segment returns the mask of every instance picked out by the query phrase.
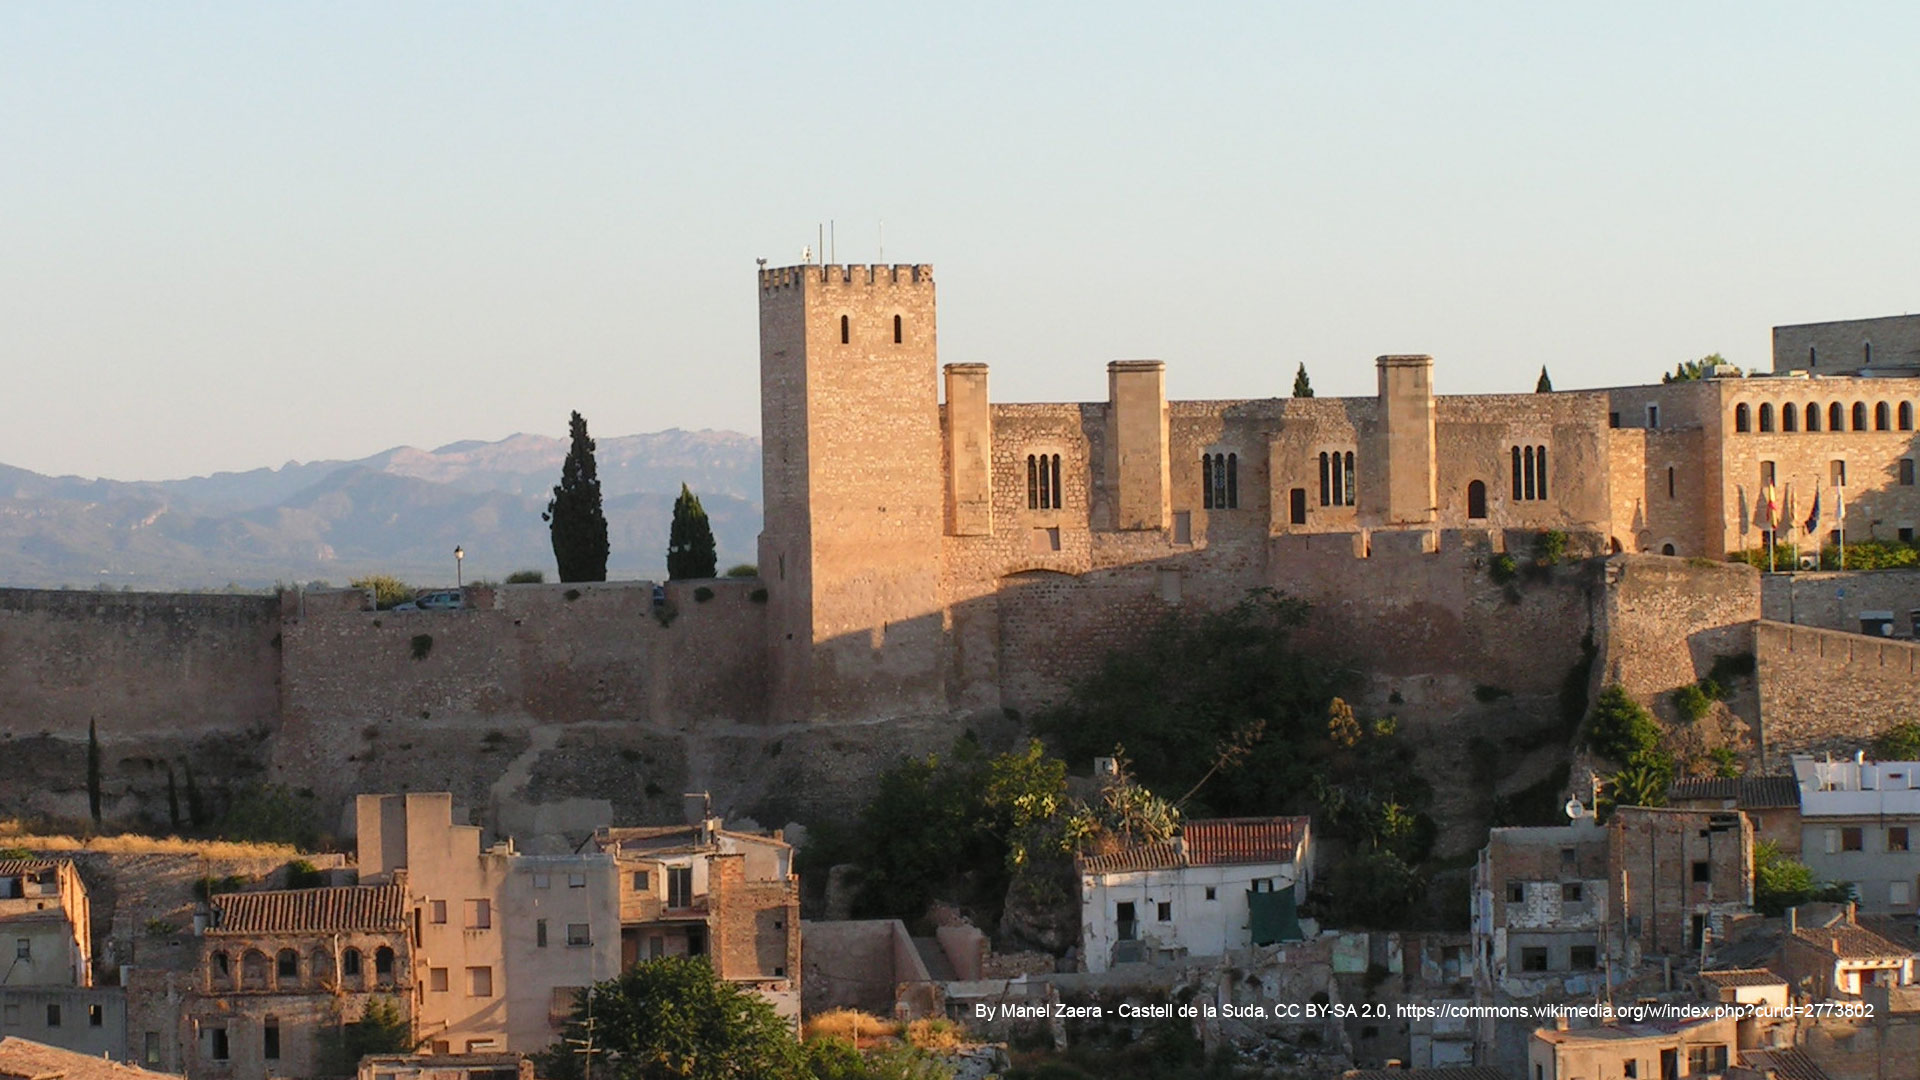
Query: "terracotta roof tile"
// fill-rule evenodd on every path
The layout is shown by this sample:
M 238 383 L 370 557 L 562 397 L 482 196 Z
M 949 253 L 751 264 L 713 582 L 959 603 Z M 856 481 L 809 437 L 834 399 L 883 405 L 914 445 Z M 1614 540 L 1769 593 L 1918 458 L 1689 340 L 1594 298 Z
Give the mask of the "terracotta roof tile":
M 331 932 L 401 932 L 406 928 L 404 887 L 396 884 L 221 894 L 211 900 L 218 917 L 206 933 L 220 935 Z
M 1801 1049 L 1788 1047 L 1782 1048 L 1744 1050 L 1740 1052 L 1741 1060 L 1747 1067 L 1772 1076 L 1779 1080 L 1830 1080 L 1829 1076 Z
M 1178 838 L 1139 845 L 1111 853 L 1081 857 L 1078 869 L 1084 873 L 1109 873 L 1175 869 L 1191 866 L 1232 865 L 1293 862 L 1309 830 L 1308 817 L 1276 817 L 1262 818 L 1206 819 L 1187 822 Z
M 0 877 L 10 877 L 37 873 L 56 868 L 63 860 L 31 858 L 21 859 L 8 859 L 0 860 Z
M 1785 983 L 1785 978 L 1766 968 L 1744 968 L 1742 969 L 1710 970 L 1701 973 L 1701 979 L 1717 986 L 1728 987 L 1759 986 Z
M 1794 936 L 1807 944 L 1845 959 L 1874 959 L 1909 956 L 1909 951 L 1860 926 L 1844 923 L 1826 927 L 1801 927 L 1794 931 Z

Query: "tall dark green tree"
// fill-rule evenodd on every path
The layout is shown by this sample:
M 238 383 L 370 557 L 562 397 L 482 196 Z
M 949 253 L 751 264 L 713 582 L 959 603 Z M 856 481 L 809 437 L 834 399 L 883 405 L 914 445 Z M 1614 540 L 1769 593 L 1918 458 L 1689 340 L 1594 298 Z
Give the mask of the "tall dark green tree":
M 593 988 L 591 1001 L 581 993 L 563 1040 L 538 1057 L 541 1075 L 563 1080 L 580 1080 L 590 1011 L 595 1080 L 728 1080 L 749 1077 L 765 1080 L 801 1080 L 809 1075 L 800 1045 L 786 1024 L 760 996 L 717 977 L 704 958 L 680 956 L 646 961 Z
M 683 483 L 682 490 L 674 505 L 667 556 L 668 576 L 672 580 L 713 578 L 716 574 L 717 555 L 715 541 L 708 518 L 697 496 Z
M 586 420 L 575 410 L 570 419 L 571 446 L 563 465 L 562 480 L 555 488 L 543 520 L 549 523 L 560 582 L 605 581 L 609 548 L 608 531 L 595 459 L 595 441 L 589 437 Z
M 416 1046 L 411 1023 L 395 999 L 384 996 L 369 999 L 360 1019 L 340 1026 L 323 1028 L 316 1037 L 319 1059 L 319 1073 L 326 1076 L 353 1076 L 362 1057 L 371 1054 L 398 1054 L 411 1052 Z
M 98 738 L 96 721 L 90 717 L 86 767 L 86 778 L 90 815 L 94 826 L 97 830 L 102 825 L 102 797 L 101 752 Z
M 1552 392 L 1553 388 L 1546 366 L 1543 365 L 1535 388 L 1537 393 L 1547 393 Z
M 1298 367 L 1292 390 L 1292 396 L 1296 398 L 1311 398 L 1315 396 L 1303 361 Z

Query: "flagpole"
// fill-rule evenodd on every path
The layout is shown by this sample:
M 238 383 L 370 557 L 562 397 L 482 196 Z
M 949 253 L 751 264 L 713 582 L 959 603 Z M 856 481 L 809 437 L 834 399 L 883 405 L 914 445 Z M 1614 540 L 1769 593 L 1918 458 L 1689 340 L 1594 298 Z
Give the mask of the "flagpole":
M 1836 493 L 1837 529 L 1839 569 L 1844 572 L 1845 566 L 1845 556 L 1844 536 L 1845 514 L 1843 489 L 1837 486 Z

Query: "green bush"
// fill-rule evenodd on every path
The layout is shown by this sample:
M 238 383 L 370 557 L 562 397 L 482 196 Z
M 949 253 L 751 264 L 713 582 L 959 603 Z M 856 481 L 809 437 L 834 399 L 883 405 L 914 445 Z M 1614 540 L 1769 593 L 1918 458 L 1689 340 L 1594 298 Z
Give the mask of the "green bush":
M 749 563 L 742 563 L 731 566 L 726 572 L 725 576 L 731 578 L 746 578 L 757 577 L 759 573 L 757 565 Z
M 431 652 L 433 645 L 432 635 L 423 633 L 415 635 L 411 638 L 410 647 L 412 659 L 417 661 L 424 660 Z
M 1536 564 L 1544 567 L 1556 565 L 1565 558 L 1570 538 L 1566 532 L 1558 530 L 1546 530 L 1537 535 L 1534 547 Z
M 710 601 L 715 594 L 711 588 L 703 585 L 696 587 L 693 592 L 693 596 L 696 602 L 703 603 Z
M 1883 732 L 1874 740 L 1874 752 L 1876 759 L 1883 761 L 1911 761 L 1920 760 L 1920 722 L 1902 721 Z
M 1699 684 L 1691 684 L 1672 691 L 1671 700 L 1676 710 L 1686 722 L 1694 723 L 1705 717 L 1712 707 L 1715 698 L 1708 694 Z
M 389 610 L 398 604 L 412 600 L 416 591 L 410 586 L 391 575 L 375 574 L 349 580 L 351 587 L 369 589 L 373 590 L 376 610 Z
M 305 859 L 295 859 L 288 864 L 286 875 L 286 889 L 306 889 L 320 887 L 325 883 L 325 874 L 310 861 Z
M 249 879 L 239 875 L 230 875 L 215 877 L 209 875 L 196 880 L 193 889 L 195 897 L 203 902 L 210 900 L 215 895 L 238 892 L 248 884 Z
M 1489 570 L 1490 575 L 1495 583 L 1503 585 L 1508 584 L 1515 580 L 1520 572 L 1517 560 L 1510 553 L 1502 553 L 1497 555 L 1490 561 Z
M 535 584 L 544 582 L 544 571 L 536 569 L 514 571 L 505 578 L 505 584 Z
M 1659 745 L 1662 733 L 1657 721 L 1617 683 L 1603 689 L 1588 720 L 1586 743 L 1594 753 L 1616 762 L 1625 763 L 1641 752 L 1653 750 Z

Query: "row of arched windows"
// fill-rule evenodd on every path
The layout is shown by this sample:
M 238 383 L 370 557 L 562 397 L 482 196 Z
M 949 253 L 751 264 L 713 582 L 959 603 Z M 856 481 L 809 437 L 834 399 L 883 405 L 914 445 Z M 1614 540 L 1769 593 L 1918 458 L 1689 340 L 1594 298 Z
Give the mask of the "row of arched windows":
M 1203 509 L 1238 509 L 1237 478 L 1237 454 L 1216 454 L 1203 454 L 1201 459 L 1202 471 Z
M 1029 454 L 1027 458 L 1028 509 L 1060 509 L 1062 505 L 1061 458 L 1059 454 Z
M 1323 506 L 1352 506 L 1356 504 L 1357 490 L 1355 472 L 1355 457 L 1353 451 L 1319 453 L 1319 504 Z
M 1512 447 L 1511 452 L 1511 468 L 1512 500 L 1517 501 L 1535 501 L 1548 499 L 1548 466 L 1547 447 L 1543 446 Z
M 1869 408 L 1866 402 L 1854 402 L 1850 410 L 1840 402 L 1834 402 L 1827 405 L 1786 403 L 1776 408 L 1773 403 L 1761 403 L 1757 410 L 1757 430 L 1764 433 L 1771 432 L 1822 431 L 1823 416 L 1826 431 L 1839 432 L 1848 430 L 1857 431 L 1869 431 Z M 1899 402 L 1897 412 L 1885 401 L 1873 403 L 1871 431 L 1913 431 L 1915 426 L 1914 405 L 1910 402 Z M 1735 432 L 1746 433 L 1754 430 L 1755 413 L 1747 403 L 1738 403 L 1734 409 Z
M 292 948 L 281 948 L 271 960 L 262 950 L 250 949 L 241 956 L 237 982 L 230 954 L 217 949 L 208 956 L 208 975 L 214 988 L 266 989 L 283 988 L 298 984 L 303 974 L 300 952 Z M 306 977 L 315 980 L 323 980 L 333 975 L 333 956 L 326 947 L 318 947 L 307 958 Z M 396 955 L 391 947 L 382 945 L 374 951 L 372 963 L 376 980 L 389 980 L 393 977 Z M 343 979 L 362 978 L 364 958 L 360 949 L 348 947 L 340 953 L 340 974 Z
M 840 318 L 840 340 L 842 344 L 849 344 L 851 340 L 851 331 L 850 316 L 843 314 Z M 903 317 L 897 314 L 893 318 L 892 322 L 893 344 L 900 344 L 903 340 Z

